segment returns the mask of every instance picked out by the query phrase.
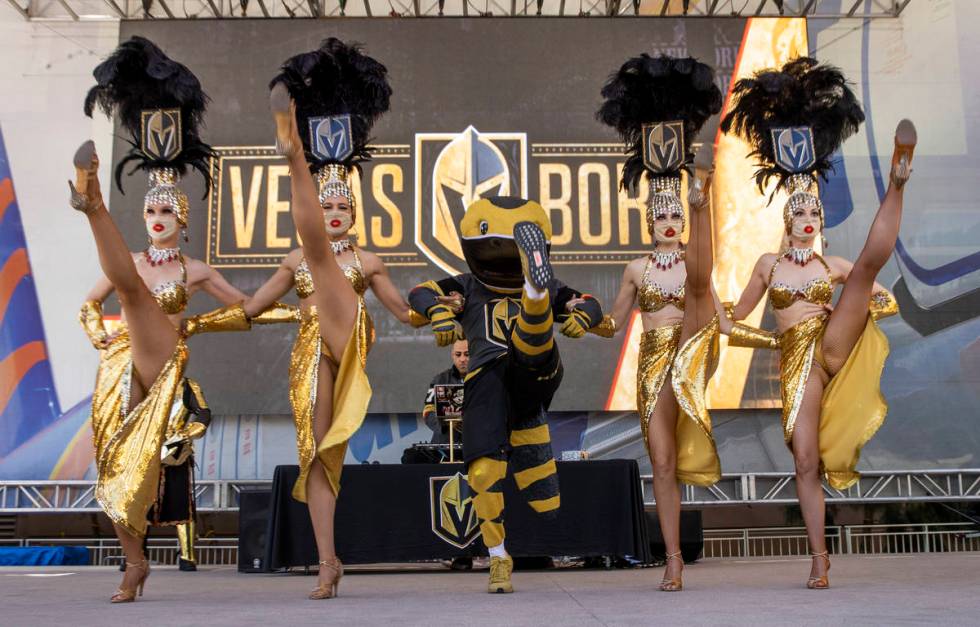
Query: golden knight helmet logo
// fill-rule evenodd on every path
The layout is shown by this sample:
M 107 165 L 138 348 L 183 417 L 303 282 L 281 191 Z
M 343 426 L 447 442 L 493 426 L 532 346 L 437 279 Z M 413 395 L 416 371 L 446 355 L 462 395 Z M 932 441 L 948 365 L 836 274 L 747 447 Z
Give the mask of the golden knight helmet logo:
M 445 134 L 420 134 L 416 136 L 417 145 L 432 145 L 428 142 L 446 142 L 432 160 L 431 177 L 428 181 L 423 173 L 416 181 L 424 191 L 418 196 L 416 237 L 418 246 L 431 261 L 446 271 L 454 273 L 465 267 L 462 262 L 464 258 L 460 242 L 459 225 L 469 206 L 476 200 L 496 196 L 505 196 L 521 192 L 523 171 L 513 172 L 501 147 L 503 141 L 507 151 L 516 150 L 511 156 L 520 171 L 523 162 L 524 138 L 522 134 L 481 133 L 471 125 L 461 133 Z M 420 171 L 425 172 L 426 168 L 422 163 Z
M 157 109 L 141 111 L 141 128 L 140 147 L 143 153 L 151 159 L 162 161 L 169 161 L 178 155 L 182 149 L 182 134 L 180 109 Z
M 430 477 L 430 500 L 433 532 L 444 541 L 458 548 L 465 548 L 480 535 L 479 522 L 473 502 L 473 496 L 467 481 L 467 476 L 459 472 L 449 477 Z

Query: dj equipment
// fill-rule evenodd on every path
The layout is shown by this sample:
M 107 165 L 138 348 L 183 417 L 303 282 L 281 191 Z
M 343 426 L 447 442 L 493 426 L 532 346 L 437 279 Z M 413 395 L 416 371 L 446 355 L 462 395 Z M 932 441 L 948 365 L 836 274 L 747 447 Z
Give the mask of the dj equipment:
M 455 444 L 451 446 L 447 443 L 425 443 L 421 442 L 413 445 L 404 451 L 401 461 L 402 464 L 427 463 L 441 463 L 449 460 L 451 447 L 455 458 L 461 458 L 462 452 L 462 444 Z

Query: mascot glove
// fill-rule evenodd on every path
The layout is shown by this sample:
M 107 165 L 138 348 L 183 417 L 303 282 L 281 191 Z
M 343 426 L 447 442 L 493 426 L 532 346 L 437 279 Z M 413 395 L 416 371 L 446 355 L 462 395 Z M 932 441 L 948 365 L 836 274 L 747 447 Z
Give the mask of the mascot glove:
M 563 335 L 572 338 L 579 338 L 583 337 L 591 326 L 590 315 L 579 309 L 573 309 L 567 317 L 560 330 Z
M 431 321 L 431 327 L 438 346 L 449 346 L 459 339 L 463 339 L 463 335 L 461 327 L 455 318 L 455 315 L 449 306 L 440 304 L 434 306 L 429 310 L 428 314 Z

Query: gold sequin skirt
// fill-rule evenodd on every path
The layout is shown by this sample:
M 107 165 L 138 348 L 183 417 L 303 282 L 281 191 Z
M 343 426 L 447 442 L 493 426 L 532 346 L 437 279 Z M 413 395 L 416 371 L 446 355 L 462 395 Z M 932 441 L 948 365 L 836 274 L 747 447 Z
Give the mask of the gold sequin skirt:
M 133 369 L 129 334 L 125 329 L 101 352 L 95 390 L 92 399 L 91 418 L 97 475 L 95 497 L 110 519 L 138 537 L 146 534 L 147 513 L 158 498 L 161 472 L 161 446 L 165 440 L 174 402 L 180 401 L 188 352 L 184 339 L 178 339 L 174 352 L 142 400 L 134 408 L 129 408 Z
M 297 448 L 300 474 L 293 488 L 293 498 L 306 503 L 306 483 L 315 458 L 321 462 L 334 495 L 339 494 L 341 473 L 348 442 L 363 422 L 372 393 L 371 387 L 365 370 L 366 358 L 374 340 L 373 324 L 362 299 L 359 299 L 354 328 L 338 364 L 333 387 L 333 410 L 330 428 L 320 442 L 315 441 L 313 425 L 317 393 L 318 368 L 321 360 L 334 361 L 321 341 L 317 314 L 315 306 L 304 313 L 292 352 L 290 366 L 290 399 L 296 428 Z
M 882 425 L 887 411 L 887 404 L 880 390 L 880 379 L 889 351 L 888 339 L 869 315 L 865 329 L 842 368 L 830 380 L 824 389 L 821 404 L 818 438 L 822 473 L 830 486 L 836 489 L 846 489 L 855 483 L 860 476 L 856 469 L 861 450 Z M 800 405 L 813 361 L 822 362 L 821 345 L 826 322 L 826 316 L 817 316 L 796 324 L 781 335 L 781 393 L 783 405 L 783 427 L 785 441 L 790 447 Z
M 720 462 L 712 432 L 712 426 L 706 403 L 706 390 L 708 381 L 717 365 L 719 353 L 719 320 L 716 315 L 710 323 L 703 327 L 679 348 L 673 363 L 672 387 L 679 407 L 676 435 L 677 459 L 677 476 L 680 481 L 691 485 L 708 486 L 715 484 L 721 477 Z
M 637 406 L 644 443 L 649 450 L 649 424 L 660 392 L 676 356 L 682 325 L 677 324 L 644 331 L 641 337 L 637 365 Z

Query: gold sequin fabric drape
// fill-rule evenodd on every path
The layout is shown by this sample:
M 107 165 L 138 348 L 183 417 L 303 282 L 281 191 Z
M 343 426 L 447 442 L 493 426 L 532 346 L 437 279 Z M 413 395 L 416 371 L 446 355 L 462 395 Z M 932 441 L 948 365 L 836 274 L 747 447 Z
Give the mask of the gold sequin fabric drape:
M 889 351 L 888 339 L 878 327 L 873 316 L 869 316 L 865 329 L 842 368 L 833 376 L 825 387 L 821 402 L 818 439 L 822 472 L 829 485 L 836 489 L 847 489 L 859 479 L 859 473 L 855 470 L 863 447 L 883 424 L 888 407 L 880 390 L 880 379 Z M 822 362 L 820 348 L 827 317 L 819 316 L 799 322 L 781 335 L 781 373 L 784 435 L 787 446 L 791 443 L 800 403 L 813 361 Z
M 125 326 L 101 353 L 96 385 L 92 400 L 91 417 L 97 474 L 96 499 L 111 520 L 138 537 L 146 534 L 147 513 L 157 498 L 160 478 L 161 448 L 166 437 L 174 403 L 182 392 L 188 353 L 183 337 L 178 340 L 173 353 L 144 397 L 135 407 L 129 407 L 131 386 L 139 384 L 134 382 L 130 338 Z
M 709 324 L 702 328 L 679 348 L 673 363 L 672 386 L 679 408 L 676 432 L 677 468 L 677 478 L 684 483 L 703 486 L 714 485 L 721 477 L 720 463 L 712 433 L 711 419 L 707 410 L 706 397 L 707 383 L 717 364 L 719 353 L 719 320 L 716 315 Z
M 682 325 L 676 324 L 644 331 L 641 337 L 637 368 L 637 406 L 644 443 L 649 452 L 649 423 L 660 392 L 676 356 Z
M 363 422 L 372 392 L 365 369 L 366 358 L 374 340 L 374 328 L 363 299 L 359 299 L 354 328 L 342 355 L 334 378 L 332 419 L 329 430 L 320 442 L 315 441 L 313 425 L 316 402 L 318 367 L 322 359 L 332 361 L 321 341 L 317 312 L 314 306 L 304 313 L 293 349 L 290 366 L 290 397 L 295 423 L 300 474 L 293 488 L 293 498 L 306 503 L 306 483 L 315 458 L 320 460 L 334 494 L 339 494 L 341 473 L 348 441 Z

